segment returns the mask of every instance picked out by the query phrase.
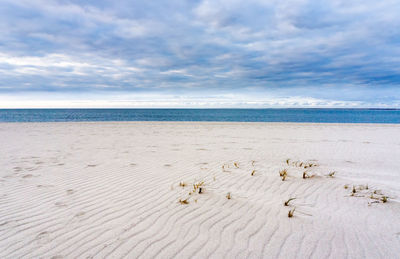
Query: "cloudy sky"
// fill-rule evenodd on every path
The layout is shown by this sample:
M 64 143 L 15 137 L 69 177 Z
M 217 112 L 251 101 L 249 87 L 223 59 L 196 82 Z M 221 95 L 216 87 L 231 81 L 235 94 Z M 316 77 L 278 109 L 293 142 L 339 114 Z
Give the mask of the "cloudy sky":
M 9 107 L 395 107 L 400 108 L 400 0 L 293 0 L 249 0 L 245 1 L 227 0 L 202 1 L 198 0 L 140 1 L 71 0 L 67 1 L 41 0 L 0 0 L 0 108 Z

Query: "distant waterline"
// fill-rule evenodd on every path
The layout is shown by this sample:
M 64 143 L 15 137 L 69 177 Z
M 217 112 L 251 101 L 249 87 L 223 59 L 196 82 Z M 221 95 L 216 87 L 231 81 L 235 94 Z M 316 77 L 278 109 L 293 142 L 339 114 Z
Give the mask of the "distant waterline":
M 393 109 L 0 109 L 0 122 L 62 122 L 85 121 L 216 121 L 239 122 L 303 122 L 326 123 L 400 123 L 400 110 Z

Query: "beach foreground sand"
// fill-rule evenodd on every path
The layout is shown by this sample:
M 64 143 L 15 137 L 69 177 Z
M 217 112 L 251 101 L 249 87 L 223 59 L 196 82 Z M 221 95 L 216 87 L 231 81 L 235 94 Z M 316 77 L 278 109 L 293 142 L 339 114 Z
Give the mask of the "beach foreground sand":
M 400 258 L 400 129 L 398 125 L 357 124 L 232 123 L 168 122 L 98 122 L 90 123 L 0 123 L 0 258 L 92 258 L 208 258 Z M 283 203 L 290 198 L 295 198 L 287 206 Z M 293 217 L 289 218 L 287 213 L 294 208 Z

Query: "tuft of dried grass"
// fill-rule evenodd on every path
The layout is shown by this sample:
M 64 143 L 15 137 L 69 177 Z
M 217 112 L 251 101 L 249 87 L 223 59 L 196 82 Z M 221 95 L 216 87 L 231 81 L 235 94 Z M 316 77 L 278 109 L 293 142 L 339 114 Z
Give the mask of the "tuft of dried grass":
M 256 171 L 257 170 L 253 170 L 251 174 L 251 176 L 255 176 L 254 175 Z
M 295 209 L 294 207 L 293 209 L 289 210 L 288 215 L 289 218 L 293 217 Z
M 179 184 L 179 186 L 181 186 L 183 188 L 187 186 L 188 185 L 184 182 L 182 180 Z
M 183 200 L 181 199 L 179 199 L 179 203 L 183 205 L 189 204 L 188 198 L 187 198 Z
M 313 175 L 309 175 L 307 171 L 304 171 L 303 174 L 303 179 L 312 178 L 315 176 Z
M 289 165 L 290 161 L 290 159 L 286 159 L 286 164 Z
M 289 206 L 290 201 L 294 200 L 295 199 L 297 198 L 289 198 L 288 200 L 284 202 L 284 206 Z
M 333 178 L 336 173 L 336 171 L 332 171 L 334 172 L 331 172 L 327 175 L 332 178 Z
M 239 164 L 236 162 L 234 162 L 234 166 L 237 168 L 239 168 Z
M 192 193 L 194 193 L 198 192 L 200 195 L 203 191 L 204 187 L 203 188 L 204 182 L 205 181 L 200 181 L 200 182 L 193 184 L 193 188 Z
M 226 196 L 227 199 L 231 199 L 232 197 L 231 198 L 231 193 L 229 191 Z
M 286 181 L 285 180 L 287 176 L 287 169 L 284 169 L 280 171 L 279 174 L 282 179 L 282 181 Z

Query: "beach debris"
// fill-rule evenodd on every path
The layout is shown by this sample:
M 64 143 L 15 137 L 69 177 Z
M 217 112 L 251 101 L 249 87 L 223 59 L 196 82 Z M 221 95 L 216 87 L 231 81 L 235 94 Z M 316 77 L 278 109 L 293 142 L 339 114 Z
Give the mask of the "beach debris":
M 289 210 L 288 215 L 289 218 L 293 217 L 295 209 L 294 207 L 293 209 Z
M 297 198 L 289 198 L 288 200 L 284 202 L 284 206 L 289 206 L 290 201 L 294 200 L 295 199 Z

